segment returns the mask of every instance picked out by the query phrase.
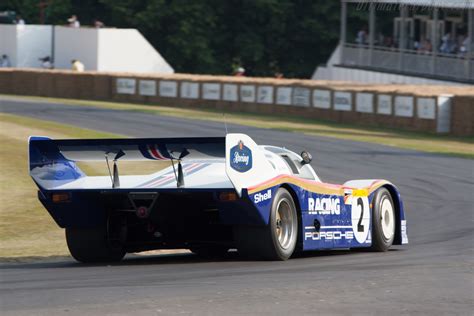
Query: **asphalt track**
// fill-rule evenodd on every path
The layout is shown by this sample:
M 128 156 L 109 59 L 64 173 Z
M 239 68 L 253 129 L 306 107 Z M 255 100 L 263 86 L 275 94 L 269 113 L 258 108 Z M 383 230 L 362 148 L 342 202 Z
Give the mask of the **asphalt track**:
M 200 260 L 192 255 L 158 256 L 143 258 L 132 257 L 112 266 L 85 266 L 72 261 L 50 262 L 0 265 L 0 303 L 2 315 L 61 314 L 135 314 L 139 315 L 168 314 L 311 314 L 315 315 L 340 314 L 368 314 L 372 315 L 425 314 L 434 315 L 449 314 L 472 315 L 474 308 L 474 252 L 473 197 L 474 181 L 474 164 L 472 160 L 453 158 L 365 143 L 310 136 L 293 133 L 229 125 L 229 132 L 246 132 L 259 143 L 282 145 L 296 151 L 305 149 L 313 153 L 313 164 L 323 181 L 336 183 L 359 178 L 386 178 L 397 184 L 404 198 L 408 222 L 409 245 L 396 247 L 386 253 L 351 252 L 347 251 L 315 252 L 284 262 L 266 262 L 244 261 L 231 252 L 228 257 L 219 261 Z M 135 112 L 128 112 L 18 100 L 0 96 L 0 111 L 136 137 L 206 136 L 224 135 L 224 124 L 165 117 Z

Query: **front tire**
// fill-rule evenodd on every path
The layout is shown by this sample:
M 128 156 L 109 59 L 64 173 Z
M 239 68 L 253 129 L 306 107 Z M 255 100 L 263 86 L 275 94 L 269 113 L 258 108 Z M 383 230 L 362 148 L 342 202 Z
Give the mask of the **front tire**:
M 295 250 L 298 232 L 298 218 L 296 208 L 291 194 L 285 188 L 279 188 L 274 197 L 270 213 L 269 224 L 262 227 L 251 227 L 249 226 L 237 227 L 236 232 L 236 239 L 238 251 L 245 256 L 255 258 L 261 258 L 267 260 L 277 260 L 281 261 L 289 259 Z
M 107 240 L 107 236 L 106 229 L 100 228 L 91 228 L 87 229 L 73 228 L 66 228 L 66 239 L 69 250 L 73 258 L 80 262 L 85 263 L 114 262 L 120 261 L 125 256 L 125 251 L 122 246 L 119 245 L 111 246 Z
M 392 246 L 395 235 L 395 222 L 396 224 L 395 208 L 391 194 L 386 188 L 381 188 L 376 191 L 373 204 L 372 228 L 372 244 L 371 249 L 375 251 L 383 252 L 388 250 Z

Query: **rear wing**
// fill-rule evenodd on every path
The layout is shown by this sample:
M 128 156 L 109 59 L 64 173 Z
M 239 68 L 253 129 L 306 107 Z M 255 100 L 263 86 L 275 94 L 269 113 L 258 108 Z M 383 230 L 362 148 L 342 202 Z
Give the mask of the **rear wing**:
M 33 136 L 29 138 L 29 173 L 38 186 L 45 189 L 53 189 L 73 181 L 86 177 L 85 173 L 77 166 L 76 161 L 101 161 L 114 163 L 118 161 L 174 160 L 178 162 L 219 159 L 223 160 L 225 156 L 225 137 L 199 138 L 154 138 L 132 139 L 79 139 L 53 140 L 47 137 Z M 114 168 L 114 177 L 115 179 L 116 168 Z
M 96 185 L 92 186 L 107 189 L 119 187 L 118 172 L 115 167 L 112 180 L 108 177 L 88 177 L 78 166 L 75 162 L 86 161 L 101 161 L 114 163 L 124 161 L 167 160 L 178 162 L 214 161 L 223 163 L 225 158 L 225 165 L 218 174 L 208 174 L 215 177 L 221 176 L 228 180 L 235 189 L 239 196 L 242 196 L 243 189 L 253 186 L 272 178 L 277 175 L 275 170 L 265 156 L 264 151 L 248 136 L 244 134 L 228 134 L 224 137 L 182 138 L 153 138 L 131 139 L 79 139 L 53 140 L 47 137 L 33 136 L 29 138 L 29 173 L 39 187 L 47 190 L 66 187 L 73 182 L 75 188 L 88 188 L 85 183 L 90 184 L 92 179 Z M 206 182 L 205 174 L 201 181 Z M 180 187 L 179 180 L 176 186 Z M 90 181 L 77 181 L 82 179 Z M 176 169 L 180 171 L 177 164 Z M 185 183 L 182 188 L 186 188 Z

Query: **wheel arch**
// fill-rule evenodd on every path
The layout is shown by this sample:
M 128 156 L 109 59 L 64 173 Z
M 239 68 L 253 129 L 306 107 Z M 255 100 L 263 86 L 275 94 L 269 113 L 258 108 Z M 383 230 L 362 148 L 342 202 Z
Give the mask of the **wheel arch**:
M 399 193 L 397 189 L 394 185 L 390 184 L 386 184 L 381 187 L 388 190 L 392 198 L 395 208 L 396 223 L 395 230 L 395 235 L 393 243 L 395 245 L 401 245 L 402 243 L 401 220 L 404 219 L 404 215 L 403 204 Z
M 284 183 L 279 186 L 279 188 L 283 188 L 287 190 L 290 194 L 292 197 L 293 201 L 295 204 L 298 221 L 298 231 L 297 238 L 296 251 L 301 251 L 303 248 L 303 236 L 302 232 L 304 231 L 302 225 L 302 211 L 300 201 L 297 194 L 295 190 L 291 185 L 287 183 Z

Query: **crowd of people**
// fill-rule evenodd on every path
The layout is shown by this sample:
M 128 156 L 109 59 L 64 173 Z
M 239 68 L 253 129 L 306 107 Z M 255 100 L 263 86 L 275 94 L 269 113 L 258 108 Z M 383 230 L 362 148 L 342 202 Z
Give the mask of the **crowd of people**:
M 469 51 L 470 41 L 468 36 L 464 34 L 458 34 L 455 38 L 451 32 L 447 32 L 440 40 L 439 45 L 436 50 L 437 53 L 456 55 L 463 58 Z M 434 50 L 432 42 L 428 37 L 415 40 L 409 39 L 408 49 L 413 50 L 421 54 L 431 54 Z M 399 43 L 390 36 L 386 36 L 380 33 L 374 39 L 374 45 L 380 47 L 395 49 L 399 48 Z M 354 42 L 359 45 L 369 45 L 369 34 L 365 26 L 358 31 Z
M 469 37 L 463 34 L 459 34 L 456 38 L 450 33 L 446 33 L 441 40 L 441 44 L 439 48 L 439 52 L 447 54 L 453 54 L 464 55 L 468 53 L 469 47 L 470 42 Z
M 54 69 L 54 65 L 51 57 L 49 56 L 44 56 L 46 57 L 39 58 L 39 60 L 41 64 L 41 68 L 46 69 Z M 76 59 L 72 59 L 74 60 L 71 60 L 71 70 L 78 72 L 82 72 L 86 69 L 85 68 L 84 64 L 80 61 Z M 9 55 L 3 54 L 0 58 L 0 68 L 7 68 L 12 67 L 12 65 L 8 56 Z
M 71 17 L 67 19 L 68 25 L 69 27 L 76 28 L 80 28 L 81 26 L 81 24 L 77 16 L 75 15 L 71 15 Z M 101 28 L 105 27 L 105 24 L 101 21 L 97 19 L 95 19 L 92 24 L 93 27 L 96 28 Z
M 72 14 L 67 20 L 67 24 L 65 25 L 74 28 L 80 28 L 81 24 L 77 16 L 78 15 Z M 26 23 L 24 19 L 23 19 L 21 15 L 17 15 L 15 19 L 13 21 L 14 24 L 19 25 L 26 25 Z M 92 24 L 91 26 L 95 28 L 101 28 L 105 27 L 105 23 L 97 19 L 95 19 Z

